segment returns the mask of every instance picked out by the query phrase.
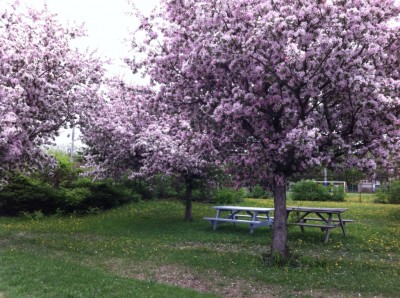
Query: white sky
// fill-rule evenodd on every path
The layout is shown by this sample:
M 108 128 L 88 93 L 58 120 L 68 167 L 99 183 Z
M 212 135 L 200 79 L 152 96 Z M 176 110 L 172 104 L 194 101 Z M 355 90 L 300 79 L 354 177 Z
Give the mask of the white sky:
M 106 57 L 112 60 L 112 65 L 106 68 L 112 73 L 121 75 L 129 78 L 130 72 L 121 59 L 127 57 L 129 49 L 129 42 L 130 36 L 129 32 L 137 27 L 138 23 L 134 16 L 127 14 L 132 10 L 128 0 L 19 0 L 21 5 L 37 8 L 41 8 L 45 3 L 50 11 L 59 15 L 60 20 L 71 25 L 85 23 L 88 37 L 80 41 L 79 47 L 97 49 L 99 55 Z M 158 4 L 158 0 L 130 0 L 143 14 L 148 15 L 154 7 Z M 57 146 L 62 149 L 66 149 L 70 146 L 71 142 L 68 131 L 63 131 L 57 141 Z M 75 139 L 79 139 L 79 132 L 76 132 Z M 77 141 L 76 146 L 81 146 L 81 142 Z M 7 0 L 13 2 L 16 0 Z
M 109 71 L 120 73 L 126 73 L 125 66 L 121 59 L 125 58 L 128 54 L 130 37 L 129 32 L 136 27 L 138 23 L 134 16 L 128 15 L 128 12 L 133 10 L 127 0 L 20 0 L 20 3 L 35 7 L 41 7 L 46 3 L 49 10 L 58 14 L 61 20 L 72 25 L 74 22 L 78 24 L 84 23 L 88 33 L 88 37 L 80 41 L 82 47 L 88 47 L 98 49 L 100 55 L 113 59 L 113 64 Z M 158 2 L 158 0 L 130 0 L 143 14 L 149 14 Z

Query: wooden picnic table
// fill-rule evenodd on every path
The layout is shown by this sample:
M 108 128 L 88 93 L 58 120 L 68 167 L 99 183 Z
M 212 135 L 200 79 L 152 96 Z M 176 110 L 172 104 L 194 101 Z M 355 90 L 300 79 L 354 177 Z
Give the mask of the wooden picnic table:
M 353 220 L 347 219 L 342 219 L 342 214 L 349 209 L 347 208 L 330 208 L 308 207 L 302 207 L 299 206 L 295 207 L 287 207 L 287 216 L 289 217 L 290 212 L 296 212 L 299 214 L 299 218 L 297 219 L 295 224 L 299 226 L 304 233 L 304 227 L 314 227 L 321 228 L 322 231 L 325 231 L 325 235 L 324 242 L 327 243 L 329 239 L 330 230 L 337 227 L 340 227 L 344 236 L 346 236 L 345 223 L 349 222 L 353 222 Z M 313 214 L 317 217 L 308 217 Z
M 234 225 L 237 223 L 248 224 L 250 229 L 250 233 L 253 234 L 255 228 L 266 226 L 273 226 L 273 219 L 270 215 L 274 210 L 274 208 L 249 207 L 241 206 L 215 206 L 211 208 L 216 210 L 216 217 L 204 217 L 204 219 L 210 221 L 213 230 L 217 229 L 219 223 L 233 223 Z

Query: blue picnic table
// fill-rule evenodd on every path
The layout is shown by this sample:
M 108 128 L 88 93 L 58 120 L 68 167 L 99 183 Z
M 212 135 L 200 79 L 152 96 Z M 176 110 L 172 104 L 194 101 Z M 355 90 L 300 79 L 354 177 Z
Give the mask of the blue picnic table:
M 250 229 L 250 233 L 253 234 L 255 228 L 267 226 L 272 226 L 274 217 L 271 217 L 271 214 L 274 210 L 274 208 L 248 207 L 242 206 L 216 206 L 212 207 L 216 212 L 216 217 L 203 217 L 210 222 L 213 229 L 215 231 L 220 223 L 233 223 L 234 225 L 237 223 L 244 224 L 248 224 Z

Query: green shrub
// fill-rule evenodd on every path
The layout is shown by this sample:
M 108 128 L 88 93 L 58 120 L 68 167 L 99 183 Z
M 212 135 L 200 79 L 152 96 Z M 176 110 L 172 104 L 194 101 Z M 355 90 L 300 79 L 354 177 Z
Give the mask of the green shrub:
M 58 208 L 63 199 L 63 192 L 60 190 L 53 187 L 49 184 L 41 181 L 35 178 L 21 175 L 12 176 L 9 181 L 0 192 L 0 215 L 9 215 L 13 216 L 17 215 L 22 211 L 30 213 L 40 210 L 44 213 L 50 213 Z
M 180 185 L 179 184 L 174 177 L 163 175 L 156 175 L 151 181 L 151 189 L 152 187 L 154 197 L 157 198 L 163 199 L 168 198 L 173 198 L 178 196 L 178 189 Z
M 209 202 L 212 198 L 213 194 L 213 190 L 212 189 L 208 187 L 204 187 L 200 186 L 200 187 L 195 188 L 192 193 L 192 199 L 197 201 L 204 202 Z M 181 196 L 180 194 L 180 197 L 183 198 L 183 191 Z
M 332 185 L 328 186 L 328 188 L 329 191 L 331 196 L 331 200 L 330 198 L 329 201 L 336 201 L 341 202 L 339 201 L 344 201 L 345 197 L 345 192 L 343 188 L 337 186 Z
M 86 177 L 78 177 L 73 180 L 67 183 L 63 183 L 63 185 L 62 186 L 66 188 L 90 188 L 93 184 L 93 179 Z
M 89 179 L 85 178 L 80 178 L 73 182 L 69 183 L 68 187 L 57 187 L 50 184 L 35 177 L 18 175 L 11 178 L 11 179 L 0 192 L 0 215 L 5 215 L 14 216 L 20 214 L 29 214 L 39 210 L 45 214 L 68 213 L 76 212 L 79 213 L 87 213 L 88 210 L 97 209 L 103 210 L 119 206 L 128 202 L 141 200 L 141 196 L 134 191 L 120 184 L 114 184 L 110 181 L 103 181 L 93 182 Z
M 22 217 L 24 217 L 28 219 L 35 220 L 40 220 L 44 218 L 46 216 L 39 210 L 31 213 L 30 212 L 22 211 L 18 214 Z
M 69 184 L 76 180 L 82 172 L 82 170 L 78 168 L 72 163 L 70 161 L 70 157 L 66 153 L 58 151 L 50 151 L 49 153 L 55 158 L 57 162 L 57 166 L 54 168 L 47 168 L 42 171 L 34 173 L 32 176 L 37 178 L 40 180 L 50 184 L 56 187 L 69 187 Z
M 65 195 L 65 202 L 67 206 L 72 207 L 77 207 L 83 204 L 87 199 L 90 195 L 91 193 L 90 189 L 86 188 L 73 188 L 69 189 L 64 189 Z
M 113 184 L 109 181 L 99 181 L 93 183 L 90 187 L 90 194 L 85 200 L 82 204 L 82 209 L 86 210 L 92 208 L 109 209 L 126 203 L 132 201 L 138 201 L 142 197 L 133 190 L 125 188 L 120 184 Z
M 400 204 L 400 181 L 398 180 L 394 180 L 390 185 L 389 194 L 390 194 L 388 199 L 389 203 L 394 204 Z
M 155 198 L 154 193 L 150 185 L 146 180 L 142 179 L 136 179 L 132 180 L 127 178 L 124 178 L 120 183 L 122 187 L 126 189 L 130 189 L 134 190 L 136 194 L 138 194 L 141 198 L 142 199 L 146 200 Z
M 294 200 L 317 201 L 344 201 L 345 195 L 344 190 L 338 187 L 330 185 L 326 187 L 314 181 L 310 180 L 303 180 L 292 185 L 291 190 L 291 198 Z
M 215 191 L 214 196 L 215 202 L 218 204 L 233 204 L 241 202 L 246 193 L 247 192 L 243 189 L 239 189 L 238 192 L 231 188 L 222 188 Z
M 375 196 L 376 197 L 374 201 L 376 203 L 388 203 L 389 201 L 389 192 L 387 187 L 381 187 L 376 191 Z
M 9 215 L 9 216 L 33 214 L 39 211 L 45 214 L 83 213 L 112 208 L 128 202 L 140 200 L 141 196 L 135 192 L 135 189 L 123 183 L 115 184 L 110 180 L 93 182 L 90 178 L 85 178 L 78 176 L 82 171 L 76 168 L 71 164 L 67 155 L 63 153 L 56 152 L 55 156 L 58 162 L 56 167 L 52 169 L 46 169 L 41 172 L 36 172 L 29 176 L 21 175 L 17 174 L 11 177 L 7 184 L 0 191 L 0 215 Z
M 376 202 L 381 203 L 383 203 L 400 204 L 400 180 L 395 180 L 391 182 L 389 186 L 379 188 L 377 192 L 376 193 L 376 198 L 377 196 Z
M 270 193 L 262 188 L 258 183 L 257 185 L 256 185 L 250 189 L 246 195 L 246 197 L 251 198 L 270 198 L 272 197 Z

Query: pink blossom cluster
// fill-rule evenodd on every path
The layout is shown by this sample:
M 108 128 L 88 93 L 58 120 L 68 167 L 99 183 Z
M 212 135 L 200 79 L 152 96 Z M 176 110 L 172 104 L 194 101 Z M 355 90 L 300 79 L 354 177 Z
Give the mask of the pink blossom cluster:
M 176 175 L 185 179 L 205 178 L 207 170 L 213 166 L 213 152 L 217 152 L 208 143 L 209 138 L 207 134 L 193 131 L 188 121 L 176 116 L 165 113 L 165 107 L 159 104 L 157 95 L 150 88 L 130 86 L 118 80 L 109 81 L 107 100 L 96 107 L 83 130 L 83 140 L 89 145 L 88 152 L 88 166 L 98 178 L 113 177 L 117 178 L 126 175 L 131 178 L 140 177 L 151 177 L 157 174 Z
M 220 159 L 236 165 L 238 181 L 248 183 L 260 182 L 271 187 L 276 180 L 304 172 L 317 165 L 334 166 L 349 165 L 372 171 L 377 163 L 389 168 L 398 153 L 399 132 L 398 128 L 400 31 L 398 26 L 399 8 L 393 0 L 371 1 L 324 1 L 222 0 L 186 1 L 164 0 L 159 14 L 145 20 L 146 32 L 158 32 L 162 38 L 149 38 L 134 48 L 142 54 L 131 58 L 132 69 L 149 75 L 155 85 L 160 86 L 161 99 L 173 113 L 178 113 L 191 121 L 192 129 L 200 131 L 207 126 L 210 138 L 217 138 L 221 149 Z
M 97 102 L 97 92 L 103 77 L 102 62 L 91 53 L 80 52 L 72 47 L 71 41 L 84 35 L 82 27 L 72 28 L 67 28 L 59 23 L 56 16 L 45 10 L 24 9 L 16 2 L 0 13 L 0 172 L 36 166 L 49 159 L 43 151 L 42 146 L 52 143 L 60 128 L 73 123 L 79 119 L 78 115 L 83 113 Z

